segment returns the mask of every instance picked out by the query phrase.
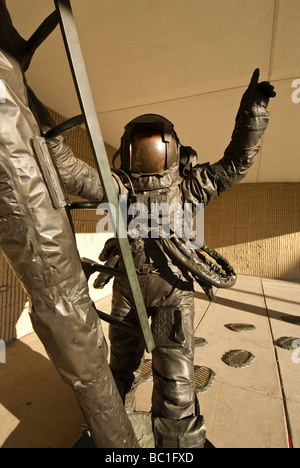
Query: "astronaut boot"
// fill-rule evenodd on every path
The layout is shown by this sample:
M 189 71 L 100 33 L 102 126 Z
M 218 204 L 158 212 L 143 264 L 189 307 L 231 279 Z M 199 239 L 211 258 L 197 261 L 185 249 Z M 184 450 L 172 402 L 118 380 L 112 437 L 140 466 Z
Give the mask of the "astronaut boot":
M 153 419 L 153 430 L 155 441 L 155 448 L 203 448 L 206 440 L 206 430 L 203 417 L 198 415 L 196 416 L 189 417 L 179 420 L 157 417 Z

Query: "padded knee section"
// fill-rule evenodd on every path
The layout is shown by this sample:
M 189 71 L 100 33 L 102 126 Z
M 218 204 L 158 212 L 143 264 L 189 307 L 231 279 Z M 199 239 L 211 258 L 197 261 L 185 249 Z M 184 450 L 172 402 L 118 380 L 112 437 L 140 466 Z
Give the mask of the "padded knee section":
M 193 311 L 192 307 L 183 306 L 177 307 L 172 306 L 170 307 L 161 307 L 156 309 L 152 316 L 152 326 L 153 334 L 156 343 L 156 347 L 153 352 L 153 374 L 154 386 L 152 404 L 152 412 L 155 417 L 171 418 L 174 420 L 182 419 L 193 415 L 195 410 L 194 368 L 193 363 L 194 352 L 193 345 L 193 330 L 192 326 L 193 316 Z

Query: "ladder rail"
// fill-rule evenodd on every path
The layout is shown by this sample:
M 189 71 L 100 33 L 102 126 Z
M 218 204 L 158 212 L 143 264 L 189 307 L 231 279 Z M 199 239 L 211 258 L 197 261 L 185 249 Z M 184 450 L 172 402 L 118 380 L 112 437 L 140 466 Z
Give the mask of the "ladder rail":
M 56 10 L 59 14 L 59 21 L 66 51 L 83 117 L 84 117 L 87 132 L 98 172 L 107 200 L 112 204 L 116 216 L 115 220 L 112 219 L 118 239 L 121 257 L 123 261 L 130 287 L 135 308 L 144 338 L 147 351 L 151 352 L 155 346 L 151 330 L 149 325 L 148 318 L 134 263 L 123 219 L 119 212 L 119 205 L 117 195 L 114 184 L 101 131 L 96 112 L 82 53 L 77 31 L 75 24 L 71 5 L 69 0 L 54 0 Z

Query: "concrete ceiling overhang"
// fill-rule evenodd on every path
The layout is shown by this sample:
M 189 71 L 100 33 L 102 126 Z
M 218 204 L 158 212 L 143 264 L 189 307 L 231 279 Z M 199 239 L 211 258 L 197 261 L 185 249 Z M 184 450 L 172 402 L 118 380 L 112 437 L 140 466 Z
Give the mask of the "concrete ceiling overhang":
M 124 126 L 129 120 L 143 113 L 158 113 L 172 120 L 182 144 L 193 146 L 197 150 L 200 162 L 214 162 L 221 158 L 230 138 L 240 100 L 254 69 L 259 66 L 262 80 L 270 80 L 277 90 L 277 98 L 271 101 L 269 108 L 271 115 L 269 126 L 262 143 L 261 153 L 244 182 L 300 182 L 300 176 L 300 101 L 300 0 L 71 0 L 73 10 L 96 108 L 104 140 L 114 147 L 118 147 Z M 72 117 L 80 112 L 60 32 L 58 27 L 36 53 L 27 74 L 28 82 L 42 101 L 66 117 Z M 16 29 L 27 39 L 39 25 L 54 9 L 54 2 L 50 0 L 6 0 Z

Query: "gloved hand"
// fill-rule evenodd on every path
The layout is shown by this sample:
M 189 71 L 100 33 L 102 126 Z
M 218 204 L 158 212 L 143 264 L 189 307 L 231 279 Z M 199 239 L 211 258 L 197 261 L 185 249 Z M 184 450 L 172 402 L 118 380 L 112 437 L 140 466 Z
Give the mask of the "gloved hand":
M 109 238 L 106 242 L 102 251 L 100 254 L 99 259 L 101 262 L 105 262 L 105 266 L 112 268 L 116 268 L 120 258 L 118 247 L 118 242 L 117 238 Z M 111 280 L 113 276 L 101 272 L 95 280 L 93 286 L 96 289 L 103 289 L 106 284 Z
M 245 111 L 250 111 L 257 107 L 261 107 L 267 108 L 270 98 L 276 97 L 276 92 L 274 91 L 274 87 L 269 82 L 265 81 L 258 83 L 259 78 L 260 74 L 260 70 L 256 69 L 253 74 L 249 85 L 242 98 L 239 110 L 236 119 L 237 121 Z

